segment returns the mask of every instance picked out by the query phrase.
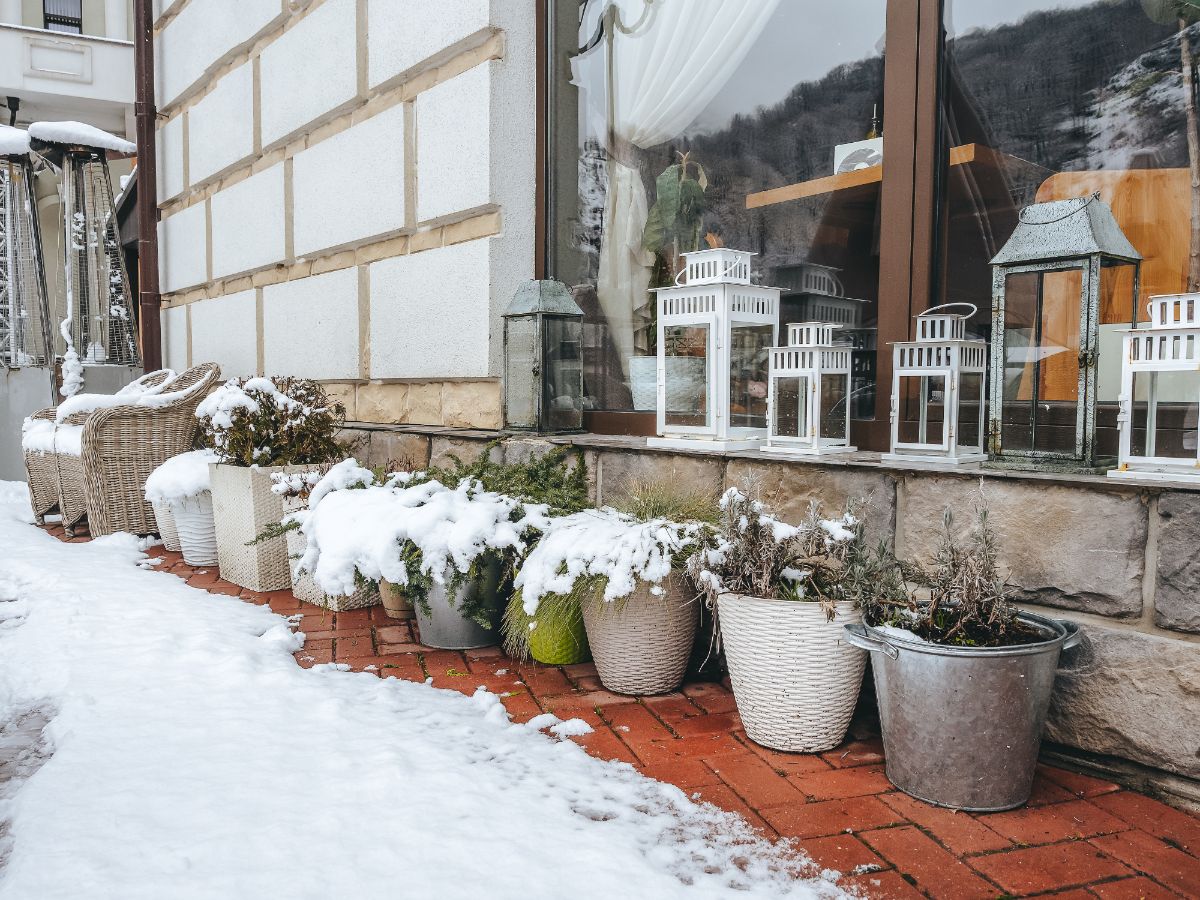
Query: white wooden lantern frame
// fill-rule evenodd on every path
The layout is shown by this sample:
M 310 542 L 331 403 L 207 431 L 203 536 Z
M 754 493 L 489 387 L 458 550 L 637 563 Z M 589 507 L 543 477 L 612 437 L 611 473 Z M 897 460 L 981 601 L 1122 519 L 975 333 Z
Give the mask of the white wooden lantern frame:
M 857 450 L 850 442 L 851 347 L 833 345 L 833 331 L 840 325 L 821 322 L 789 323 L 787 346 L 772 348 L 770 354 L 768 414 L 768 443 L 762 450 L 783 454 L 817 457 L 823 455 L 851 452 Z M 844 386 L 842 409 L 840 415 L 845 417 L 841 438 L 822 435 L 822 404 L 825 383 L 839 380 Z M 778 406 L 783 398 L 779 385 L 784 379 L 798 379 L 799 395 L 797 407 L 797 435 L 785 435 L 778 432 Z
M 1124 333 L 1118 421 L 1119 429 L 1119 448 L 1118 467 L 1108 472 L 1110 478 L 1200 482 L 1200 440 L 1196 452 L 1192 457 L 1156 456 L 1158 410 L 1160 402 L 1158 376 L 1162 374 L 1189 373 L 1195 376 L 1190 402 L 1200 418 L 1200 293 L 1153 296 L 1148 304 L 1149 320 L 1147 327 L 1131 329 Z M 1135 376 L 1147 376 L 1149 384 L 1146 398 L 1145 453 L 1138 456 L 1132 453 Z
M 891 452 L 883 455 L 882 460 L 892 462 L 928 462 L 954 465 L 981 462 L 988 458 L 984 446 L 987 342 L 965 338 L 965 323 L 978 309 L 972 304 L 952 303 L 930 308 L 916 317 L 917 329 L 916 340 L 893 343 L 893 375 L 890 412 Z M 978 375 L 980 379 L 977 442 L 964 447 L 958 442 L 962 379 L 963 375 Z M 919 379 L 920 390 L 919 433 L 925 435 L 925 441 L 900 441 L 901 400 L 906 379 Z M 942 379 L 944 386 L 940 440 L 928 440 L 929 379 Z M 950 307 L 970 307 L 968 314 L 946 312 Z
M 770 340 L 764 340 L 761 349 L 764 355 L 777 343 L 780 289 L 750 284 L 750 259 L 753 253 L 722 248 L 681 254 L 686 263 L 675 286 L 656 289 L 658 314 L 657 407 L 657 438 L 650 438 L 647 445 L 655 447 L 730 450 L 758 449 L 767 438 L 767 427 L 747 427 L 731 425 L 731 357 L 734 328 L 770 325 Z M 666 398 L 688 393 L 668 385 L 668 380 L 689 377 L 678 365 L 667 366 L 667 330 L 679 326 L 704 328 L 706 336 L 703 382 L 703 424 L 683 424 L 671 421 Z M 764 392 L 767 386 L 767 372 L 764 367 Z

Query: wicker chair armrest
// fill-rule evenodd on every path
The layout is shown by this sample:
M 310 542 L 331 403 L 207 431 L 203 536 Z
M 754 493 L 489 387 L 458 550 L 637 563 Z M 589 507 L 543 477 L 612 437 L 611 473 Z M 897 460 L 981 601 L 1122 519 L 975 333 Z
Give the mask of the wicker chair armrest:
M 31 419 L 40 420 L 54 420 L 56 416 L 57 407 L 49 407 L 37 411 L 30 416 Z

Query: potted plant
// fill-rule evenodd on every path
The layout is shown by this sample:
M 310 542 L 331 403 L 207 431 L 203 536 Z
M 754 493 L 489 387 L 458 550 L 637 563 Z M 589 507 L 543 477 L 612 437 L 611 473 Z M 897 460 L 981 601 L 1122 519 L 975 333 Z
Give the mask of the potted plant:
M 145 486 L 145 499 L 155 507 L 157 517 L 160 506 L 165 508 L 174 526 L 179 546 L 185 562 L 194 566 L 207 566 L 217 564 L 217 548 L 210 481 L 210 465 L 218 461 L 218 456 L 212 449 L 202 449 L 176 455 L 155 468 L 147 478 Z
M 1076 625 L 1017 610 L 1012 604 L 998 562 L 998 542 L 982 497 L 974 503 L 974 525 L 966 535 L 959 532 L 949 511 L 944 515 L 942 541 L 931 565 L 906 565 L 907 576 L 922 588 L 921 596 L 868 606 L 864 623 L 846 624 L 847 640 L 875 654 L 873 669 L 881 720 L 888 778 L 902 791 L 935 805 L 974 811 L 997 811 L 1022 805 L 1030 797 L 1042 732 L 1061 650 L 1074 646 L 1080 639 Z
M 330 402 L 319 384 L 308 379 L 260 377 L 230 380 L 207 397 L 196 412 L 207 443 L 215 449 L 220 461 L 211 466 L 211 487 L 220 571 L 225 579 L 257 592 L 290 588 L 291 573 L 283 534 L 259 542 L 255 539 L 267 526 L 278 523 L 284 514 L 282 496 L 271 491 L 273 473 L 306 471 L 315 465 L 330 464 L 346 455 L 346 447 L 336 439 L 346 417 L 342 405 Z
M 688 560 L 689 572 L 715 607 L 735 699 L 747 736 L 758 743 L 781 751 L 816 752 L 830 749 L 842 742 L 857 701 L 867 655 L 844 640 L 843 623 L 861 621 L 860 600 L 903 590 L 903 585 L 885 553 L 868 549 L 861 524 L 851 510 L 836 518 L 826 519 L 815 502 L 800 526 L 783 523 L 761 502 L 732 487 L 722 496 L 715 538 Z

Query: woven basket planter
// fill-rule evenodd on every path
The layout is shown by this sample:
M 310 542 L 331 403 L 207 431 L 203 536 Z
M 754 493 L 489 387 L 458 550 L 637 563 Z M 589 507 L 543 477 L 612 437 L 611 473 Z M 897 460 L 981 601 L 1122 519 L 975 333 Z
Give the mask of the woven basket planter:
M 191 566 L 209 566 L 218 564 L 218 546 L 215 527 L 212 493 L 206 491 L 194 497 L 172 502 L 171 509 L 175 522 L 184 561 Z
M 617 693 L 635 695 L 661 694 L 676 690 L 683 680 L 695 637 L 700 603 L 692 597 L 679 578 L 673 576 L 663 583 L 664 595 L 653 595 L 649 584 L 640 584 L 630 596 L 612 602 L 597 598 L 582 603 L 582 613 L 588 640 L 600 680 L 607 690 Z
M 151 503 L 158 533 L 162 540 L 166 551 L 180 552 L 181 548 L 179 537 L 170 504 L 163 501 Z
M 297 572 L 296 567 L 307 548 L 307 539 L 301 531 L 294 529 L 286 533 L 286 547 L 290 565 L 292 591 L 298 599 L 324 608 L 334 612 L 338 612 L 378 605 L 381 601 L 380 594 L 374 585 L 368 584 L 356 589 L 351 595 L 332 595 L 324 592 L 309 572 Z M 286 514 L 307 508 L 307 501 L 297 497 L 285 497 L 282 501 L 283 513 Z
M 278 523 L 284 514 L 282 497 L 272 492 L 271 473 L 310 471 L 313 466 L 284 466 L 249 468 L 224 464 L 211 464 L 210 469 L 211 492 L 218 550 L 218 564 L 223 578 L 245 588 L 260 592 L 289 589 L 293 586 L 286 541 L 283 536 L 249 545 L 269 525 Z
M 403 587 L 382 579 L 379 584 L 379 591 L 380 599 L 386 615 L 390 618 L 405 621 L 411 621 L 416 615 L 412 604 L 405 593 Z
M 861 622 L 861 613 L 850 604 L 839 603 L 834 621 L 828 621 L 819 604 L 723 594 L 718 599 L 718 617 L 734 696 L 747 736 L 759 744 L 777 750 L 797 752 L 821 752 L 840 745 L 855 709 L 868 654 L 844 641 L 844 624 Z

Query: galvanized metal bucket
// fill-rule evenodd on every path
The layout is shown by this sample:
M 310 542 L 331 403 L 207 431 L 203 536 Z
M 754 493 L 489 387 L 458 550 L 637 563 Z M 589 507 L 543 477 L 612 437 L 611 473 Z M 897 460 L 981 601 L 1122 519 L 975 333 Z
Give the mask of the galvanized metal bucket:
M 1024 804 L 1030 797 L 1042 732 L 1061 650 L 1075 646 L 1081 640 L 1076 624 L 1022 612 L 1020 619 L 1045 635 L 1045 641 L 1013 647 L 981 648 L 936 645 L 884 632 L 862 624 L 845 625 L 847 642 L 870 651 L 882 726 L 887 776 L 896 787 L 915 798 L 940 806 L 982 812 L 1010 809 Z
M 488 565 L 479 579 L 467 582 L 459 590 L 455 604 L 450 602 L 447 586 L 434 582 L 427 594 L 428 615 L 425 610 L 426 603 L 414 602 L 420 640 L 423 645 L 439 649 L 461 650 L 494 645 L 499 642 L 500 635 L 498 621 L 502 604 L 499 597 L 500 565 Z M 478 597 L 488 598 L 493 612 L 492 628 L 485 627 L 460 612 L 463 604 L 471 602 Z M 449 571 L 445 581 L 449 581 Z

